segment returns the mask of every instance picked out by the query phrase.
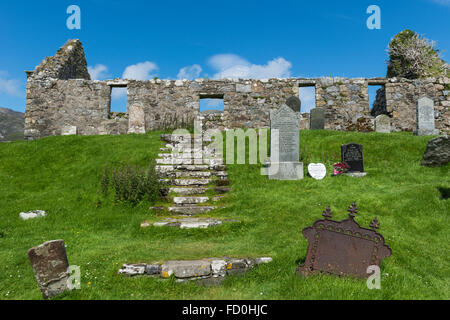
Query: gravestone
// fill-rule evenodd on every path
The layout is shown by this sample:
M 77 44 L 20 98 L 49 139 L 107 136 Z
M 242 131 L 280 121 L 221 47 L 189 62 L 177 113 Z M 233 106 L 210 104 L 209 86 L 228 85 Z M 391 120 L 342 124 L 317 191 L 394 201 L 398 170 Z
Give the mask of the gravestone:
M 308 169 L 309 175 L 313 178 L 317 180 L 322 180 L 326 175 L 327 170 L 324 164 L 320 163 L 316 164 L 313 163 L 309 164 Z
M 298 180 L 303 179 L 303 163 L 299 162 L 299 141 L 300 120 L 301 116 L 299 112 L 294 112 L 290 107 L 285 104 L 283 104 L 279 109 L 270 113 L 271 142 L 270 147 L 271 155 L 268 170 L 269 179 L 280 180 Z
M 379 133 L 390 133 L 391 131 L 391 121 L 390 117 L 384 114 L 381 114 L 375 118 L 375 131 Z
M 413 133 L 418 136 L 435 135 L 439 135 L 439 130 L 435 129 L 435 122 L 434 101 L 429 98 L 424 96 L 419 99 L 418 98 L 416 111 L 417 121 L 417 130 Z
M 370 266 L 380 266 L 383 259 L 392 255 L 392 250 L 386 245 L 383 236 L 376 231 L 381 226 L 376 218 L 371 222 L 370 229 L 361 227 L 354 219 L 358 210 L 356 204 L 354 203 L 348 208 L 349 218 L 339 221 L 331 220 L 332 214 L 329 206 L 323 213 L 324 219 L 318 220 L 310 227 L 305 228 L 302 233 L 308 241 L 307 255 L 304 264 L 300 265 L 295 273 L 298 275 L 307 276 L 312 274 L 325 273 L 340 276 L 346 275 L 361 278 L 367 278 L 371 275 L 368 272 Z
M 300 112 L 301 110 L 301 101 L 298 97 L 294 96 L 292 96 L 286 100 L 286 105 L 287 105 L 295 112 Z
M 28 250 L 28 256 L 32 266 L 38 284 L 44 299 L 50 298 L 60 294 L 69 289 L 69 280 L 70 276 L 68 270 L 69 264 L 66 254 L 65 245 L 63 240 L 48 241 L 41 245 Z
M 353 143 L 348 144 L 341 146 L 341 158 L 342 162 L 346 162 L 350 167 L 348 170 L 349 173 L 356 172 L 364 172 L 363 151 L 363 146 L 359 144 Z
M 310 130 L 324 130 L 325 128 L 325 109 L 323 108 L 318 107 L 318 108 L 311 109 L 310 114 Z
M 142 106 L 138 104 L 135 104 L 131 105 L 128 111 L 129 118 L 128 133 L 129 134 L 133 133 L 140 134 L 144 134 L 146 133 L 145 124 L 145 114 Z

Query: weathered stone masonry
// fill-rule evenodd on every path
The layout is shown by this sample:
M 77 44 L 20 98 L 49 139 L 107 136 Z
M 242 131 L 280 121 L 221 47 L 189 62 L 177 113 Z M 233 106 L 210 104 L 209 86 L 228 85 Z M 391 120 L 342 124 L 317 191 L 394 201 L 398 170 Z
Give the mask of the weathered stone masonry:
M 205 98 L 220 98 L 224 100 L 224 113 L 220 116 L 207 116 L 206 127 L 229 128 L 255 128 L 268 127 L 270 110 L 276 109 L 291 96 L 298 96 L 298 87 L 303 86 L 316 86 L 316 106 L 325 108 L 325 129 L 334 130 L 350 130 L 369 131 L 373 130 L 373 119 L 378 114 L 385 113 L 392 117 L 392 127 L 394 131 L 415 131 L 416 113 L 416 101 L 422 95 L 427 95 L 434 99 L 436 128 L 444 132 L 450 132 L 450 111 L 449 78 L 410 81 L 405 79 L 365 78 L 319 78 L 307 79 L 301 78 L 254 80 L 231 79 L 217 80 L 199 79 L 190 81 L 186 80 L 164 80 L 156 79 L 147 81 L 125 80 L 96 81 L 89 78 L 83 48 L 79 40 L 72 40 L 59 50 L 55 57 L 47 58 L 32 72 L 27 72 L 28 76 L 25 124 L 25 137 L 31 139 L 63 134 L 69 128 L 76 129 L 76 133 L 82 135 L 115 134 L 127 134 L 129 124 L 128 114 L 110 113 L 112 87 L 127 87 L 127 109 L 140 106 L 143 110 L 145 130 L 157 129 L 172 119 L 195 119 L 200 113 L 200 99 Z M 380 96 L 375 109 L 371 114 L 369 104 L 368 85 L 383 85 L 385 89 L 385 98 Z M 306 118 L 300 122 L 303 129 L 308 129 L 307 113 L 302 115 Z

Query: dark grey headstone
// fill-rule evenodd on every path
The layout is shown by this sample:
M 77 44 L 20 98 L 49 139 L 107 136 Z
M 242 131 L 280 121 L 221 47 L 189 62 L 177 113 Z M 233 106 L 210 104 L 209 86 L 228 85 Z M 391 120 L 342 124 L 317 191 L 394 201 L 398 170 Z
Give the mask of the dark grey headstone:
M 321 130 L 325 129 L 325 109 L 323 108 L 318 107 L 318 108 L 311 109 L 310 114 L 310 130 Z
M 286 102 L 286 106 L 287 105 L 295 112 L 300 112 L 301 110 L 301 101 L 298 97 L 294 96 L 293 96 L 289 98 L 288 98 Z
M 341 156 L 342 162 L 346 162 L 350 167 L 349 172 L 364 172 L 363 150 L 363 146 L 359 144 L 353 143 L 349 143 L 351 144 L 342 145 L 341 148 Z

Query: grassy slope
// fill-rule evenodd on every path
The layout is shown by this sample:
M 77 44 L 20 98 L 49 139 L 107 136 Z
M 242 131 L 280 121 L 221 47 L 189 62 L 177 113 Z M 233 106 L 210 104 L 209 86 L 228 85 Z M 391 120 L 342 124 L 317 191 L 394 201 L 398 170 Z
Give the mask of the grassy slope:
M 157 220 L 148 210 L 148 204 L 144 203 L 134 208 L 124 205 L 114 206 L 111 200 L 105 200 L 97 207 L 99 183 L 102 169 L 107 162 L 128 161 L 144 165 L 157 155 L 160 146 L 159 133 L 137 136 L 53 137 L 33 142 L 17 142 L 0 145 L 0 299 L 41 299 L 26 253 L 28 249 L 51 239 L 65 239 L 70 264 L 82 266 L 82 290 L 63 295 L 62 299 L 411 299 L 450 299 L 449 248 L 449 224 L 450 200 L 441 200 L 437 186 L 450 188 L 449 165 L 441 168 L 424 168 L 419 164 L 429 138 L 400 133 L 387 135 L 372 133 L 367 134 L 323 131 L 301 132 L 301 145 L 306 146 L 312 162 L 325 161 L 322 155 L 325 150 L 336 156 L 326 161 L 329 171 L 343 143 L 354 142 L 363 143 L 367 177 L 360 179 L 327 176 L 322 182 L 310 178 L 292 182 L 270 181 L 260 173 L 258 165 L 228 165 L 233 190 L 224 201 L 229 207 L 214 212 L 213 216 L 241 219 L 242 223 L 225 225 L 205 230 L 180 230 L 169 228 L 139 228 L 144 219 Z M 322 212 L 330 203 L 335 219 L 347 218 L 346 208 L 356 199 L 360 210 L 356 220 L 365 228 L 376 215 L 382 225 L 380 230 L 394 254 L 383 261 L 382 269 L 382 290 L 368 290 L 364 281 L 330 276 L 316 276 L 304 279 L 293 276 L 297 266 L 306 256 L 307 242 L 300 231 L 321 217 Z M 261 266 L 242 276 L 229 277 L 220 287 L 205 287 L 192 283 L 179 284 L 172 280 L 165 281 L 152 278 L 129 278 L 116 275 L 122 263 L 165 261 L 169 259 L 192 259 L 227 255 L 231 257 L 273 256 L 274 263 Z M 17 216 L 21 211 L 43 209 L 49 214 L 46 218 L 24 222 Z

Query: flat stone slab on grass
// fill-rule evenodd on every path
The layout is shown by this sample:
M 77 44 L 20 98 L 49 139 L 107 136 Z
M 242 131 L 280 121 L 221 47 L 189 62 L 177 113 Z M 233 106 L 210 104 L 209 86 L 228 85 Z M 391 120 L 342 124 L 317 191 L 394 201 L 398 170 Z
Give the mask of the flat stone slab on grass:
M 19 217 L 26 221 L 27 220 L 38 218 L 41 218 L 46 216 L 46 212 L 41 210 L 34 210 L 36 211 L 25 212 L 21 212 L 19 215 Z
M 262 263 L 269 263 L 273 259 L 269 257 L 255 258 L 257 259 L 215 258 L 210 258 L 199 260 L 176 260 L 164 262 L 163 264 L 124 264 L 118 273 L 124 275 L 134 276 L 138 275 L 159 276 L 164 279 L 174 276 L 178 282 L 193 280 L 198 280 L 202 281 L 209 280 L 208 284 L 218 284 L 228 275 L 243 273 Z
M 342 174 L 348 176 L 352 177 L 357 178 L 365 177 L 368 173 L 366 172 L 346 172 L 348 173 L 344 173 Z

